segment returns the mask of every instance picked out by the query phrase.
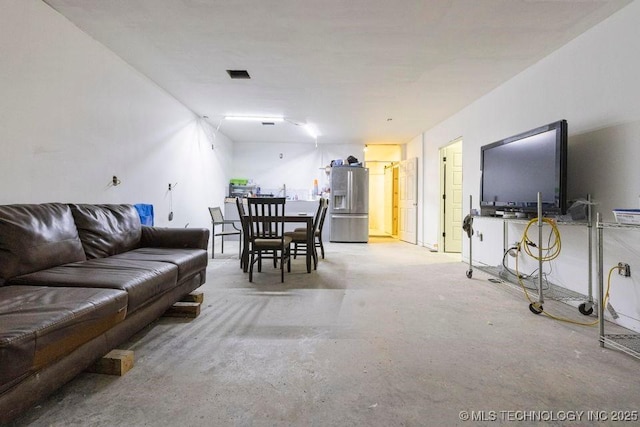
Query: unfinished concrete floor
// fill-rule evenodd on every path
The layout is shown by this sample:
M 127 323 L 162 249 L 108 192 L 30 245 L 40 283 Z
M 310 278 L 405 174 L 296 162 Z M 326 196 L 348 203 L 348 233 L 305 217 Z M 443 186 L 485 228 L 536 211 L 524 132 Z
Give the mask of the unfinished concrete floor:
M 15 425 L 90 426 L 434 426 L 516 424 L 520 426 L 535 424 L 535 417 L 547 417 L 547 425 L 610 425 L 613 411 L 640 411 L 640 361 L 618 351 L 599 347 L 596 328 L 557 322 L 531 313 L 521 293 L 505 285 L 490 283 L 487 276 L 477 271 L 471 281 L 465 277 L 467 266 L 456 257 L 431 253 L 423 248 L 387 239 L 375 239 L 369 244 L 327 244 L 327 257 L 311 275 L 306 273 L 303 259 L 293 260 L 293 270 L 281 285 L 279 271 L 268 267 L 251 284 L 239 268 L 236 249 L 229 245 L 225 254 L 210 262 L 201 316 L 193 320 L 162 318 L 133 337 L 123 348 L 135 350 L 135 367 L 123 377 L 84 373 L 22 416 Z M 574 308 L 550 301 L 544 309 L 582 321 L 588 320 Z M 593 421 L 595 415 L 609 419 L 601 423 Z M 465 412 L 477 421 L 464 421 Z

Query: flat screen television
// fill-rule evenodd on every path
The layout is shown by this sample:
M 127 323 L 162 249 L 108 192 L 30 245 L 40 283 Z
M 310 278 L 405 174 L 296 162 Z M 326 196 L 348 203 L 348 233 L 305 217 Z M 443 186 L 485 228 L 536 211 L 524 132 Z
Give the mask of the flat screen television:
M 481 215 L 510 215 L 522 213 L 528 216 L 537 213 L 538 192 L 541 192 L 542 209 L 543 215 L 561 215 L 566 213 L 567 203 L 566 188 L 567 166 L 567 120 L 560 120 L 555 122 L 509 137 L 481 147 Z

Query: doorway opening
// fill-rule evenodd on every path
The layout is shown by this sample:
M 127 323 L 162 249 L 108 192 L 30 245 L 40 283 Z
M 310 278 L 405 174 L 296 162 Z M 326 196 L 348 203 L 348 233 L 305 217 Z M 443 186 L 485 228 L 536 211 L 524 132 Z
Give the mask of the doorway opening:
M 398 238 L 398 196 L 399 192 L 398 185 L 398 165 L 402 155 L 401 145 L 392 144 L 370 144 L 365 147 L 365 165 L 369 170 L 369 237 L 375 237 Z
M 398 186 L 397 177 L 398 163 L 393 161 L 381 161 L 368 161 L 364 164 L 369 170 L 370 187 L 369 194 L 369 237 L 397 237 L 398 231 L 397 223 L 398 211 Z

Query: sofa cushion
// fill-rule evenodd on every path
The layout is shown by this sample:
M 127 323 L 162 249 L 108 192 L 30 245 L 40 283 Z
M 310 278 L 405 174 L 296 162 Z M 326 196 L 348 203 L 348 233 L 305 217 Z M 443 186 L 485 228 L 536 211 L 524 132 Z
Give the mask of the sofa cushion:
M 169 228 L 151 227 L 143 226 L 141 239 L 140 243 L 140 247 L 156 247 L 171 248 L 200 249 L 207 250 L 210 234 L 210 230 L 206 228 Z
M 70 206 L 87 259 L 102 258 L 138 248 L 141 236 L 141 224 L 139 215 L 133 205 L 103 205 L 81 204 L 71 204 Z
M 127 303 L 127 293 L 119 290 L 104 289 L 27 286 L 5 286 L 0 288 L 0 392 L 31 373 L 69 353 L 86 342 L 100 335 L 125 318 Z
M 9 278 L 56 266 L 86 259 L 78 234 L 71 211 L 67 205 L 56 203 L 34 205 L 5 205 L 0 207 L 0 285 Z
M 207 251 L 199 249 L 180 249 L 158 248 L 141 248 L 117 255 L 111 258 L 118 259 L 125 259 L 145 261 L 152 261 L 167 262 L 178 266 L 178 283 L 191 277 L 207 267 L 208 260 Z
M 109 257 L 68 264 L 59 266 L 11 279 L 8 283 L 18 285 L 107 288 L 125 290 L 128 295 L 128 313 L 131 313 L 177 285 L 178 268 L 174 264 L 161 262 L 120 259 Z

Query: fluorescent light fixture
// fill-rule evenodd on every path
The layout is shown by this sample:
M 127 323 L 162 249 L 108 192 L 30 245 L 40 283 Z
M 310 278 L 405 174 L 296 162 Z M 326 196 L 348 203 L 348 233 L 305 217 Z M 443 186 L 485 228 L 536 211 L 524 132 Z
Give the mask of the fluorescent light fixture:
M 281 117 L 274 117 L 254 116 L 225 116 L 224 119 L 226 120 L 245 121 L 268 122 L 281 122 L 285 119 Z

